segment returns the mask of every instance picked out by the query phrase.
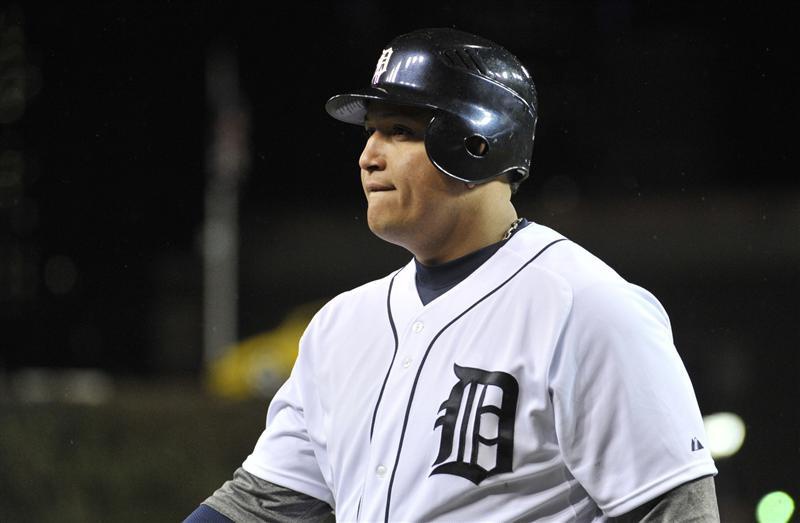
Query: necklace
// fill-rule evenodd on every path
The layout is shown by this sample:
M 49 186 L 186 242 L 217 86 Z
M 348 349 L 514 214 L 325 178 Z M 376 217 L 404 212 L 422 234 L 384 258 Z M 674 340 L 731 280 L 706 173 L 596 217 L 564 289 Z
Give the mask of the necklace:
M 503 237 L 502 240 L 506 240 L 510 238 L 518 228 L 520 224 L 523 220 L 525 218 L 519 217 L 521 218 L 518 218 L 513 222 L 508 230 Z

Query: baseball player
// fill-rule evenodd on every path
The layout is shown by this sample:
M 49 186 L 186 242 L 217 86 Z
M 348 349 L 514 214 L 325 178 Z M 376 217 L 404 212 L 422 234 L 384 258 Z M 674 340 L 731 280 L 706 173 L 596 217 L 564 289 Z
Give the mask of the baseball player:
M 713 479 L 717 471 L 707 448 L 702 420 L 690 380 L 675 348 L 667 314 L 653 294 L 629 282 L 584 249 L 552 229 L 518 216 L 510 198 L 529 173 L 537 114 L 537 97 L 532 79 L 519 60 L 501 46 L 478 36 L 450 29 L 425 29 L 398 36 L 382 50 L 369 87 L 330 98 L 325 110 L 336 119 L 365 127 L 367 138 L 359 163 L 369 227 L 378 237 L 407 249 L 414 258 L 393 273 L 337 296 L 318 312 L 305 331 L 292 374 L 271 402 L 263 434 L 239 471 L 187 519 L 191 521 L 299 520 L 380 521 L 719 521 Z

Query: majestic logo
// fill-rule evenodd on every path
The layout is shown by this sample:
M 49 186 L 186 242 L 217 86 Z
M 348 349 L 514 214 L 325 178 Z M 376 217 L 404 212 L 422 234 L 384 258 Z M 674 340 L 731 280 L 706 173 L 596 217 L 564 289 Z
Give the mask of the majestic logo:
M 440 407 L 439 412 L 445 411 L 435 420 L 434 429 L 441 426 L 441 441 L 438 456 L 433 464 L 434 468 L 430 474 L 450 474 L 464 477 L 477 485 L 489 476 L 512 471 L 514 427 L 519 387 L 515 378 L 508 373 L 496 371 L 492 372 L 454 365 L 454 373 L 459 380 L 453 387 L 449 397 Z
M 383 50 L 381 55 L 376 66 L 374 74 L 372 78 L 372 85 L 376 84 L 379 80 L 381 75 L 387 71 L 389 61 L 391 56 L 393 52 L 393 48 L 389 48 Z

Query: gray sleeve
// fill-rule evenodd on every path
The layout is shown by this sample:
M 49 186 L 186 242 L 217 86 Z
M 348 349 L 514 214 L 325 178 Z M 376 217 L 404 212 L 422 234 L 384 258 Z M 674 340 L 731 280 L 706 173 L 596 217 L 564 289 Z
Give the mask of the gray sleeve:
M 720 521 L 713 476 L 706 476 L 686 483 L 678 487 L 620 517 L 608 519 L 611 523 L 646 523 L 667 522 L 716 523 Z
M 225 482 L 213 495 L 206 499 L 203 503 L 238 523 L 265 521 L 280 523 L 299 521 L 318 523 L 333 523 L 335 519 L 332 509 L 326 502 L 256 477 L 240 467 L 234 473 L 233 479 Z

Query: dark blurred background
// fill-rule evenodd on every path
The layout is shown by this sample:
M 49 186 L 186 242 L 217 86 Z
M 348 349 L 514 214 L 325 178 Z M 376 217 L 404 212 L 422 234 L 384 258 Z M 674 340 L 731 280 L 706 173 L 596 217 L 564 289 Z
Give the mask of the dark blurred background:
M 703 415 L 732 412 L 744 427 L 723 425 L 721 438 L 745 439 L 738 452 L 718 459 L 717 489 L 724 521 L 786 521 L 787 497 L 763 498 L 780 490 L 796 500 L 800 494 L 800 418 L 797 406 L 800 268 L 800 183 L 797 176 L 795 56 L 791 46 L 797 33 L 793 4 L 745 2 L 541 2 L 362 2 L 257 4 L 117 1 L 94 6 L 19 2 L 0 6 L 0 514 L 0 521 L 103 521 L 180 520 L 230 475 L 251 450 L 262 428 L 268 399 L 286 369 L 276 367 L 268 383 L 227 395 L 208 385 L 211 363 L 227 354 L 256 349 L 241 344 L 266 333 L 293 340 L 285 319 L 358 284 L 384 275 L 409 260 L 409 253 L 374 238 L 367 228 L 356 161 L 363 141 L 361 130 L 332 120 L 322 109 L 327 98 L 338 91 L 367 85 L 383 45 L 399 33 L 426 26 L 447 26 L 474 32 L 504 44 L 527 64 L 539 90 L 540 114 L 531 176 L 514 199 L 520 215 L 559 230 L 608 262 L 626 278 L 654 292 L 670 314 L 677 346 L 692 378 Z

